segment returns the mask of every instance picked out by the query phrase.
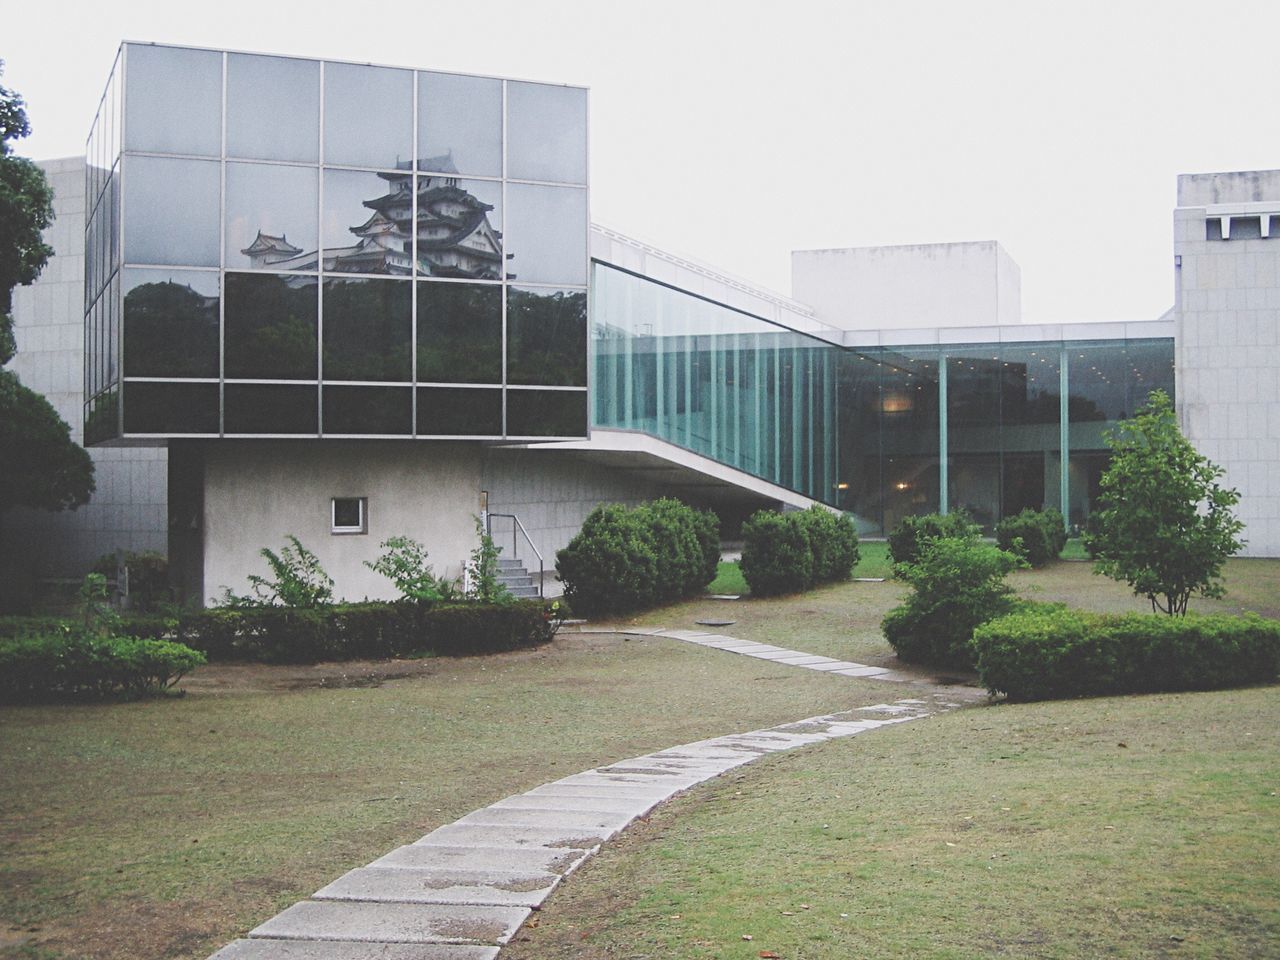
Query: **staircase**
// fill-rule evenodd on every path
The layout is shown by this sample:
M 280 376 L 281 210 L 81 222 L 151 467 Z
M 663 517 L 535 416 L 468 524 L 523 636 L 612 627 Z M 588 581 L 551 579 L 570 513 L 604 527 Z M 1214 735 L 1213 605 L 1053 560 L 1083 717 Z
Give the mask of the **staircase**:
M 519 559 L 507 559 L 499 557 L 497 578 L 500 583 L 505 586 L 512 596 L 519 598 L 536 598 L 540 596 L 540 590 L 533 577 Z

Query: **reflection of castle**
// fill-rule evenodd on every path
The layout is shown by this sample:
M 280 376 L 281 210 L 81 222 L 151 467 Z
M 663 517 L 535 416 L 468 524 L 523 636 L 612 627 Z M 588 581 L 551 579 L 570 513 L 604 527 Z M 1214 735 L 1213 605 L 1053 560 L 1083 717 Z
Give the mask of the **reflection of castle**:
M 419 273 L 433 276 L 495 280 L 502 278 L 502 234 L 489 223 L 488 213 L 494 209 L 458 185 L 457 172 L 448 156 L 432 158 L 420 164 L 442 172 L 417 177 L 418 222 L 417 227 Z M 412 273 L 413 172 L 376 174 L 390 183 L 388 193 L 362 203 L 373 212 L 364 223 L 349 228 L 358 240 L 351 246 L 323 249 L 325 272 L 408 275 Z M 305 252 L 288 242 L 287 237 L 266 235 L 259 231 L 253 243 L 242 251 L 255 269 L 316 270 L 318 252 Z M 410 171 L 412 164 L 404 162 L 397 167 Z

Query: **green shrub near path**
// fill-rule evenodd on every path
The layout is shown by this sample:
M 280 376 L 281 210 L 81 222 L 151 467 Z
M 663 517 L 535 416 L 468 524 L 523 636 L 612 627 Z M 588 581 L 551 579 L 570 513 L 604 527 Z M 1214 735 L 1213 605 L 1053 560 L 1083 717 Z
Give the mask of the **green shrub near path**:
M 1050 508 L 1042 511 L 1025 509 L 1016 515 L 1002 520 L 995 528 L 997 545 L 1002 549 L 1018 554 L 1033 567 L 1040 567 L 1061 555 L 1068 541 L 1063 516 L 1058 510 Z
M 918 558 L 926 542 L 942 538 L 976 540 L 981 530 L 963 511 L 954 511 L 944 515 L 936 513 L 904 517 L 887 538 L 890 557 L 894 564 L 914 563 Z
M 0 700 L 22 700 L 51 698 L 99 698 L 117 695 L 136 697 L 168 689 L 187 672 L 207 661 L 203 654 L 181 644 L 165 640 L 114 636 L 96 636 L 85 629 L 59 628 L 0 639 Z
M 743 548 L 740 570 L 753 596 L 771 596 L 807 590 L 820 583 L 830 583 L 848 579 L 859 558 L 858 538 L 852 520 L 849 516 L 815 504 L 807 510 L 781 513 L 761 509 L 743 524 Z

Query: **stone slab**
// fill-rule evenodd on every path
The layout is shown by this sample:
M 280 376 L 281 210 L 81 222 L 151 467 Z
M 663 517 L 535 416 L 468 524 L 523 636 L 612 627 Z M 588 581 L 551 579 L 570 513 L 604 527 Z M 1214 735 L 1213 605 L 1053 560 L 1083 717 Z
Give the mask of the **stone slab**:
M 491 809 L 514 810 L 546 810 L 551 809 L 573 812 L 623 813 L 638 816 L 651 809 L 657 802 L 649 798 L 582 796 L 558 796 L 554 794 L 519 794 L 491 804 Z
M 592 849 L 617 831 L 611 829 L 582 827 L 566 828 L 487 825 L 454 823 L 443 826 L 416 841 L 414 845 L 514 848 L 542 847 L 556 849 Z
M 396 849 L 372 862 L 369 867 L 384 867 L 418 869 L 486 871 L 520 874 L 545 872 L 566 875 L 589 854 L 588 850 L 539 847 L 504 848 L 411 844 Z
M 832 672 L 841 675 L 855 677 L 874 677 L 890 673 L 890 671 L 884 668 L 867 666 L 857 667 L 858 668 L 836 670 Z
M 865 665 L 854 662 L 833 660 L 825 663 L 815 664 L 810 664 L 810 669 L 818 670 L 826 672 L 861 668 Z
M 659 630 L 654 635 L 683 640 L 710 636 L 709 632 L 703 631 L 675 630 Z
M 385 867 L 364 867 L 350 871 L 312 895 L 311 899 L 450 904 L 474 904 L 531 907 L 539 906 L 561 880 L 561 875 L 552 873 L 531 873 L 487 872 L 467 870 L 421 869 Z
M 363 942 L 498 944 L 505 944 L 529 915 L 530 909 L 519 907 L 384 903 L 334 901 L 305 901 L 295 904 L 250 932 L 249 938 L 358 941 Z
M 594 831 L 618 831 L 634 818 L 629 812 L 605 811 L 571 811 L 560 809 L 497 808 L 486 807 L 459 818 L 455 824 L 462 825 L 506 826 L 561 830 L 575 836 Z
M 213 955 L 209 960 L 497 960 L 499 948 L 494 946 L 408 943 L 379 943 L 325 940 L 289 940 L 263 938 L 236 940 Z
M 593 790 L 618 791 L 619 795 L 652 796 L 665 797 L 673 795 L 681 789 L 678 785 L 667 782 L 655 783 L 652 778 L 640 776 L 604 776 L 591 771 L 565 777 L 546 786 L 566 786 L 587 787 Z M 532 792 L 538 792 L 543 788 L 537 788 Z
M 760 659 L 775 661 L 784 659 L 805 656 L 795 651 L 780 649 L 765 649 L 763 650 L 752 650 L 734 651 Z
M 536 797 L 567 797 L 613 799 L 640 802 L 646 800 L 656 804 L 677 792 L 668 785 L 657 789 L 651 786 L 628 789 L 628 785 L 620 785 L 613 783 L 605 785 L 596 782 L 578 783 L 565 783 L 555 782 L 529 791 L 521 796 Z
M 831 663 L 831 659 L 819 656 L 802 654 L 796 656 L 783 658 L 774 662 L 797 666 L 812 666 Z

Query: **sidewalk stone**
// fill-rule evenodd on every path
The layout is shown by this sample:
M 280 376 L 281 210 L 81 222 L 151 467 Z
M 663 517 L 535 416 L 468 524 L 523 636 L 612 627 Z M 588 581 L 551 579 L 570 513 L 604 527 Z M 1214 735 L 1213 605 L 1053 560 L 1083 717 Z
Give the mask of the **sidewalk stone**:
M 249 933 L 250 938 L 309 939 L 417 943 L 452 943 L 498 945 L 506 943 L 530 913 L 529 909 L 513 907 L 327 901 L 323 902 L 304 901 L 295 904 Z
M 396 849 L 372 862 L 370 866 L 414 869 L 467 870 L 515 873 L 535 873 L 546 872 L 566 875 L 589 854 L 585 849 L 534 847 L 483 847 L 410 844 Z
M 490 905 L 532 907 L 539 906 L 560 881 L 562 876 L 552 873 L 531 873 L 487 872 L 468 870 L 414 869 L 383 867 L 363 867 L 349 872 L 312 895 L 317 900 L 336 900 Z
M 209 960 L 496 960 L 500 949 L 496 946 L 393 943 L 360 943 L 348 941 L 316 940 L 244 939 L 235 941 L 214 954 Z

